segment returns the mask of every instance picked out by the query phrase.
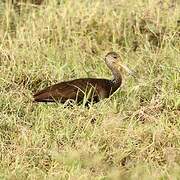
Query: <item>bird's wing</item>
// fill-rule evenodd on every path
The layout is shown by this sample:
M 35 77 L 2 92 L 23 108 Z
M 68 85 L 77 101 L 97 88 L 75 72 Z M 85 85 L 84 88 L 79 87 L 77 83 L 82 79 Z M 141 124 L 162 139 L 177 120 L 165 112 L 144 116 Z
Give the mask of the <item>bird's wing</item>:
M 86 89 L 87 91 L 87 86 L 89 82 L 88 79 L 78 79 L 76 80 L 64 82 L 59 83 L 48 87 L 38 92 L 34 95 L 34 101 L 41 102 L 50 102 L 59 101 L 64 102 L 68 99 L 78 100 L 76 101 L 78 101 L 83 99 Z

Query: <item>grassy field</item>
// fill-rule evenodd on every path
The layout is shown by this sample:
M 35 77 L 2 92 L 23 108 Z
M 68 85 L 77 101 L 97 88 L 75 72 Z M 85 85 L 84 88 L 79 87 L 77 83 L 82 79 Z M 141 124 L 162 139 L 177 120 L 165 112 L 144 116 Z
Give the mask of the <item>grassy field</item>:
M 180 4 L 178 0 L 159 1 L 155 0 L 91 0 L 79 0 L 75 1 L 57 0 L 48 0 L 39 5 L 24 3 L 13 5 L 9 2 L 0 1 L 0 179 L 70 179 L 74 180 L 95 179 L 99 180 L 120 179 L 168 179 L 172 180 L 180 179 Z M 123 87 L 108 99 L 102 101 L 87 109 L 83 105 L 66 108 L 61 104 L 32 104 L 32 94 L 48 85 L 64 80 L 83 77 L 98 77 L 111 78 L 111 74 L 102 59 L 106 53 L 113 50 L 121 54 L 125 63 L 137 73 L 137 80 L 125 74 Z

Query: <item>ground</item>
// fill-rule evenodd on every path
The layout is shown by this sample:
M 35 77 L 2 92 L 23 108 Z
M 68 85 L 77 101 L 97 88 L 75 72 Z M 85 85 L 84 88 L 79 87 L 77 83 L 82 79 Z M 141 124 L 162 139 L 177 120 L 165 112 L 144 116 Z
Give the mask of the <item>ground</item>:
M 104 179 L 180 179 L 180 5 L 178 0 L 159 1 L 155 0 L 132 0 L 128 1 L 124 0 L 94 0 L 76 1 L 46 0 L 41 3 L 19 2 L 13 4 L 9 1 L 1 1 L 0 6 L 0 113 L 0 179 Z M 124 73 L 124 82 L 122 87 L 110 97 L 92 106 L 88 109 L 84 105 L 67 108 L 60 104 L 53 104 L 33 103 L 32 95 L 38 90 L 60 81 L 83 77 L 111 78 L 111 74 L 104 62 L 103 57 L 108 51 L 115 51 L 120 54 L 124 62 L 136 72 L 137 80 Z

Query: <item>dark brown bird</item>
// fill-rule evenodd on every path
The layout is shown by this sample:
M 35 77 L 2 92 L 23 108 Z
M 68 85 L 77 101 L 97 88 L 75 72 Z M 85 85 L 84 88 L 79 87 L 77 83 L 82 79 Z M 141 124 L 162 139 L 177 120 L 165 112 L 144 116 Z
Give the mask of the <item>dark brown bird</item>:
M 105 79 L 89 78 L 84 78 L 78 79 L 62 82 L 59 83 L 48 87 L 34 94 L 34 101 L 37 102 L 59 102 L 64 103 L 68 100 L 73 100 L 77 103 L 84 101 L 84 99 L 88 102 L 97 102 L 101 100 L 102 99 L 107 98 L 112 94 L 121 86 L 122 81 L 122 77 L 121 73 L 124 68 L 128 73 L 132 74 L 132 71 L 122 64 L 120 56 L 115 52 L 110 52 L 105 56 L 105 60 L 106 64 L 112 72 L 113 78 L 112 80 Z

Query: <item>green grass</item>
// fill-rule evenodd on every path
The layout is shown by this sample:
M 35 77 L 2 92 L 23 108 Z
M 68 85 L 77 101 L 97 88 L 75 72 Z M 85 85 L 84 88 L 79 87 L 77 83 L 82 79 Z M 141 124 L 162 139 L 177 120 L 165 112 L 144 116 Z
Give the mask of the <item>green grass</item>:
M 141 0 L 119 1 L 103 0 L 91 1 L 87 0 L 69 1 L 54 0 L 46 1 L 40 6 L 33 5 L 29 3 L 23 3 L 18 8 L 9 3 L 0 2 L 0 109 L 0 179 L 7 179 L 108 179 L 180 179 L 180 28 L 179 24 L 180 16 L 180 5 L 178 1 L 167 0 L 162 2 L 154 0 L 145 1 Z M 71 108 L 65 108 L 60 104 L 32 104 L 32 94 L 38 90 L 59 81 L 83 77 L 100 77 L 111 78 L 111 74 L 102 59 L 106 53 L 113 50 L 120 53 L 126 64 L 136 71 L 138 77 L 137 81 L 125 74 L 125 81 L 121 89 L 108 99 L 102 101 L 88 109 L 82 106 L 75 106 Z

